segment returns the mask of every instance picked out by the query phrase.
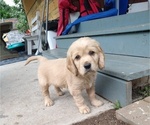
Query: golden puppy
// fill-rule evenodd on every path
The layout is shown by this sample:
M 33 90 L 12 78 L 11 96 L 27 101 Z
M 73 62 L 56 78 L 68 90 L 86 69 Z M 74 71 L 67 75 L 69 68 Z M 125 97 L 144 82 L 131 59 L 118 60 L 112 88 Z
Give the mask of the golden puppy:
M 81 91 L 85 89 L 86 89 L 87 92 L 91 102 L 91 104 L 97 107 L 102 105 L 103 103 L 95 98 L 95 91 L 94 86 L 98 69 L 103 69 L 104 67 L 104 55 L 103 51 L 99 45 L 95 40 L 88 37 L 84 37 L 77 40 L 73 43 L 72 44 L 68 50 L 67 54 L 67 58 L 57 59 L 53 60 L 49 60 L 41 56 L 35 56 L 28 58 L 28 59 L 25 65 L 27 65 L 30 61 L 37 60 L 41 63 L 40 64 L 38 70 L 38 76 L 40 87 L 41 85 L 43 95 L 45 99 L 45 106 L 49 106 L 53 105 L 53 102 L 50 97 L 49 88 L 50 85 L 54 85 L 57 93 L 59 94 L 57 95 L 63 95 L 63 93 L 60 88 L 68 88 L 70 93 L 73 97 L 77 106 L 79 109 L 80 113 L 81 113 L 85 114 L 90 112 L 90 110 L 88 106 L 84 103 L 84 99 L 82 96 Z

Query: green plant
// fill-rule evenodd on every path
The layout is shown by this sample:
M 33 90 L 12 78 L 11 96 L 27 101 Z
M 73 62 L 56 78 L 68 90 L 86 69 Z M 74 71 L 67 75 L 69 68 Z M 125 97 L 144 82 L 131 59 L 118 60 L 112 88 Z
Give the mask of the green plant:
M 150 96 L 150 85 L 148 85 L 144 86 L 144 87 L 140 89 L 138 93 L 142 95 L 144 97 Z
M 16 18 L 18 19 L 18 23 L 16 24 L 16 28 L 22 32 L 24 32 L 29 29 L 29 28 L 26 15 L 23 7 L 22 2 L 21 0 L 14 0 L 15 6 L 10 6 L 6 4 L 4 0 L 0 0 L 0 9 L 1 7 L 0 12 L 0 17 L 1 19 Z
M 18 23 L 16 24 L 16 28 L 22 32 L 24 32 L 28 30 L 29 28 L 27 19 L 24 8 L 23 9 L 22 1 L 20 0 L 14 0 L 15 5 L 16 3 L 17 8 L 19 11 L 17 12 L 20 12 L 16 15 L 18 15 Z
M 22 32 L 24 32 L 28 30 L 29 28 L 27 20 L 25 15 L 21 15 L 18 19 L 18 23 L 16 24 L 16 28 Z
M 116 102 L 114 104 L 114 108 L 117 110 L 121 108 L 121 105 L 119 101 L 117 99 Z

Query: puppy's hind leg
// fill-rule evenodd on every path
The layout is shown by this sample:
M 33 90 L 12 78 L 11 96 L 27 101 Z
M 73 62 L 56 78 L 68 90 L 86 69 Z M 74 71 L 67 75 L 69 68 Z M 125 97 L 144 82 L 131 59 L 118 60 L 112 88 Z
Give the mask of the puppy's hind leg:
M 64 95 L 64 94 L 60 88 L 55 86 L 55 89 L 58 95 L 60 96 Z

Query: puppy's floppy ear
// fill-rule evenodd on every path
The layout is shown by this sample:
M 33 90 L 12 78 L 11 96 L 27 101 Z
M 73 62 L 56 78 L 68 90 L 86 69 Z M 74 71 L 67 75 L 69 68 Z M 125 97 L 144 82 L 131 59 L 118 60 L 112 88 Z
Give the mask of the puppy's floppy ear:
M 99 55 L 98 63 L 99 69 L 103 69 L 105 66 L 105 58 L 104 53 L 101 47 L 99 45 L 97 46 L 98 50 L 98 57 Z
M 72 57 L 71 59 L 71 55 L 68 55 L 67 58 L 67 62 L 66 66 L 67 64 L 67 69 L 75 75 L 76 75 L 77 77 L 78 73 L 77 69 L 74 63 Z

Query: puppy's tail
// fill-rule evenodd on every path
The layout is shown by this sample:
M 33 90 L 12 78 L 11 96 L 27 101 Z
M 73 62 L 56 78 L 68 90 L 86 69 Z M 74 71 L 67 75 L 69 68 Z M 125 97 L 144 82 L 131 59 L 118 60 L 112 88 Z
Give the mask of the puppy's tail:
M 38 60 L 40 63 L 47 60 L 45 57 L 39 56 L 31 56 L 33 57 L 29 57 L 26 62 L 25 65 L 25 66 L 31 62 L 31 61 Z

